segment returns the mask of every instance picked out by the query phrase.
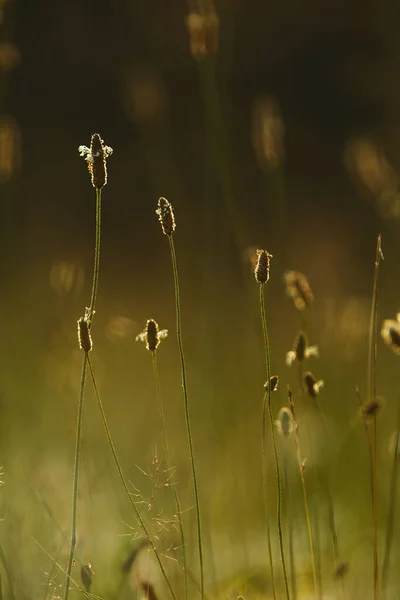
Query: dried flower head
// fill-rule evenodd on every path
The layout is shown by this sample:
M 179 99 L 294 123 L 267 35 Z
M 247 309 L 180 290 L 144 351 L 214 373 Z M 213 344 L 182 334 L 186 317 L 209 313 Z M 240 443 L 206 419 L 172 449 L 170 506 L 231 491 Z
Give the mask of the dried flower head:
M 267 392 L 270 389 L 271 392 L 274 392 L 278 390 L 279 381 L 279 377 L 278 375 L 275 375 L 271 376 L 269 381 L 265 382 L 264 387 Z
M 176 226 L 174 214 L 172 206 L 170 202 L 164 197 L 160 197 L 158 201 L 158 207 L 156 211 L 160 221 L 163 233 L 170 237 L 175 230 Z
M 324 383 L 322 380 L 317 381 L 313 373 L 309 371 L 304 374 L 304 386 L 306 391 L 311 398 L 316 398 L 319 393 L 320 389 L 323 387 Z
M 275 423 L 279 434 L 287 438 L 294 432 L 295 426 L 293 416 L 291 410 L 283 406 L 280 410 L 278 414 L 278 418 Z
M 107 166 L 106 161 L 109 156 L 113 153 L 113 149 L 111 147 L 104 145 L 104 141 L 99 134 L 94 133 L 91 138 L 90 148 L 83 146 L 79 146 L 78 150 L 81 156 L 84 156 L 88 164 L 88 168 L 91 176 L 92 185 L 97 189 L 103 188 L 107 182 Z
M 341 579 L 348 573 L 349 567 L 349 563 L 344 561 L 338 564 L 333 574 L 333 578 L 336 580 Z
M 91 587 L 93 580 L 93 576 L 94 572 L 90 563 L 87 564 L 83 565 L 82 565 L 80 573 L 81 580 L 86 592 L 90 592 Z
M 261 169 L 267 171 L 274 171 L 282 165 L 285 156 L 284 141 L 285 127 L 281 115 L 280 108 L 275 98 L 268 95 L 257 99 L 252 110 L 252 140 L 258 164 Z
M 311 357 L 318 358 L 319 354 L 318 347 L 314 345 L 315 346 L 308 346 L 307 338 L 303 332 L 300 332 L 297 336 L 295 340 L 293 345 L 293 349 L 287 353 L 286 362 L 287 366 L 291 366 L 294 361 L 302 362 L 302 361 Z
M 400 312 L 396 316 L 396 320 L 390 319 L 384 320 L 382 325 L 381 334 L 384 341 L 396 354 L 400 355 Z
M 381 411 L 384 405 L 384 401 L 382 397 L 378 396 L 369 400 L 364 403 L 361 408 L 362 414 L 364 418 L 367 422 L 372 421 Z
M 265 284 L 269 280 L 270 270 L 270 260 L 274 256 L 265 250 L 259 249 L 257 251 L 257 262 L 254 273 L 256 281 L 261 284 Z
M 79 347 L 86 352 L 92 351 L 92 341 L 90 331 L 90 308 L 85 308 L 85 316 L 80 318 L 77 323 L 78 323 L 78 337 Z
M 161 340 L 166 338 L 168 334 L 168 330 L 159 330 L 157 322 L 152 319 L 146 321 L 146 326 L 143 332 L 137 335 L 136 341 L 141 341 L 146 343 L 146 349 L 153 352 L 157 349 L 159 345 Z
M 398 430 L 391 435 L 389 442 L 389 453 L 391 457 L 397 461 L 400 461 L 400 431 Z
M 314 302 L 314 297 L 308 281 L 305 275 L 297 271 L 286 271 L 284 275 L 284 279 L 286 286 L 286 294 L 293 299 L 296 308 L 301 311 L 310 306 Z

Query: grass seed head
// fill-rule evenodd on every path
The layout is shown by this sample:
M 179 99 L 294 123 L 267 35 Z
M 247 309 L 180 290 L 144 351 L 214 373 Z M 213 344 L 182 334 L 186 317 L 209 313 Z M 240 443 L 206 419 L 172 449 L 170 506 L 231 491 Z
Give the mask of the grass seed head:
M 296 271 L 287 271 L 284 275 L 284 279 L 286 286 L 286 294 L 293 299 L 295 307 L 296 308 L 301 311 L 310 306 L 314 302 L 314 297 L 307 278 L 303 273 Z
M 307 371 L 304 376 L 304 383 L 305 389 L 309 396 L 315 399 L 319 393 L 320 389 L 323 387 L 324 383 L 322 380 L 317 381 L 315 377 L 312 373 L 313 372 Z
M 302 362 L 302 361 L 311 357 L 319 358 L 319 352 L 317 346 L 308 346 L 307 338 L 303 332 L 300 332 L 295 339 L 292 350 L 287 353 L 286 362 L 288 366 L 291 366 L 294 361 Z
M 338 564 L 333 574 L 333 578 L 336 580 L 342 579 L 348 572 L 349 568 L 349 563 L 344 561 Z
M 277 430 L 279 434 L 287 438 L 293 433 L 295 427 L 293 418 L 292 411 L 286 407 L 280 409 L 276 423 Z
M 396 320 L 392 319 L 388 319 L 383 321 L 381 332 L 382 337 L 384 341 L 396 354 L 400 355 L 400 320 L 398 314 Z
M 362 414 L 364 418 L 367 422 L 372 421 L 381 411 L 383 407 L 384 403 L 383 398 L 379 396 L 377 396 L 369 400 L 364 403 L 361 409 L 362 410 Z
M 163 233 L 170 237 L 175 230 L 176 226 L 174 214 L 172 206 L 170 202 L 166 198 L 162 197 L 158 199 L 158 207 L 156 211 L 158 215 L 161 225 Z
M 264 388 L 267 392 L 269 388 L 271 392 L 274 392 L 278 390 L 279 382 L 279 376 L 277 375 L 273 375 L 272 377 L 271 375 L 269 382 L 268 381 L 264 384 Z
M 78 323 L 78 336 L 79 348 L 87 352 L 92 351 L 92 340 L 90 330 L 89 309 L 86 309 L 85 316 L 80 318 L 77 323 Z
M 160 330 L 156 321 L 152 319 L 146 321 L 146 326 L 143 332 L 136 337 L 136 341 L 141 341 L 146 343 L 146 349 L 155 353 L 162 339 L 166 338 L 168 334 L 168 330 Z
M 259 249 L 257 251 L 257 262 L 256 267 L 254 272 L 256 281 L 261 284 L 265 284 L 269 280 L 270 272 L 270 260 L 274 256 L 265 250 Z
M 105 145 L 103 140 L 99 134 L 95 133 L 91 137 L 90 149 L 85 146 L 80 146 L 78 150 L 81 156 L 84 156 L 87 162 L 92 184 L 97 189 L 101 189 L 107 184 L 107 166 L 106 162 L 108 157 L 113 153 L 113 149 Z
M 93 580 L 93 576 L 94 572 L 93 571 L 90 563 L 89 563 L 85 565 L 82 565 L 80 573 L 81 580 L 84 587 L 87 592 L 90 592 L 91 587 Z

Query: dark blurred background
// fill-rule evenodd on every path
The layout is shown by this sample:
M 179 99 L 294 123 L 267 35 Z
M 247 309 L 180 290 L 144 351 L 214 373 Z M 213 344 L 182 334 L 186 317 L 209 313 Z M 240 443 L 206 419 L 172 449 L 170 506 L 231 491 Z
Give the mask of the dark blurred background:
M 285 366 L 285 355 L 301 325 L 322 354 L 314 368 L 325 381 L 324 409 L 337 443 L 335 482 L 338 506 L 361 497 L 356 519 L 342 510 L 341 531 L 353 553 L 353 534 L 369 524 L 367 467 L 362 428 L 357 420 L 356 384 L 366 393 L 367 338 L 377 233 L 382 232 L 384 256 L 380 293 L 380 319 L 393 318 L 400 307 L 398 278 L 400 198 L 399 179 L 400 70 L 399 7 L 393 2 L 284 1 L 279 3 L 240 0 L 200 1 L 0 0 L 0 325 L 1 335 L 0 388 L 0 446 L 5 482 L 3 489 L 3 535 L 10 553 L 17 545 L 28 566 L 26 577 L 36 577 L 44 559 L 30 537 L 39 537 L 54 554 L 64 539 L 52 540 L 53 531 L 68 531 L 76 411 L 81 359 L 76 340 L 76 322 L 89 302 L 94 241 L 94 191 L 77 146 L 89 145 L 91 133 L 98 131 L 114 152 L 108 161 L 108 184 L 104 190 L 100 286 L 95 327 L 93 361 L 121 458 L 135 486 L 147 488 L 135 464 L 146 470 L 161 443 L 150 356 L 134 339 L 151 317 L 171 333 L 159 349 L 159 365 L 173 454 L 187 507 L 192 504 L 174 323 L 173 286 L 168 247 L 155 215 L 158 196 L 166 196 L 174 206 L 177 221 L 176 244 L 181 279 L 183 331 L 189 371 L 190 397 L 209 550 L 225 543 L 225 558 L 208 560 L 209 581 L 258 561 L 262 504 L 260 473 L 260 421 L 263 375 L 263 355 L 253 260 L 258 246 L 274 254 L 267 298 L 273 368 L 283 381 L 275 412 L 285 403 L 285 383 L 297 384 L 296 371 Z M 115 477 L 92 392 L 88 390 L 85 429 L 80 552 L 107 565 L 132 519 Z M 387 461 L 387 440 L 395 417 L 399 380 L 397 358 L 379 342 L 379 390 L 386 399 L 386 418 L 382 426 L 382 460 Z M 308 276 L 316 299 L 313 307 L 301 316 L 285 293 L 282 276 L 286 269 L 298 269 Z M 353 461 L 339 462 L 345 444 L 352 444 Z M 102 538 L 109 548 L 104 557 L 96 550 Z M 304 423 L 313 425 L 312 415 L 305 410 Z M 382 476 L 382 495 L 386 494 L 386 479 Z

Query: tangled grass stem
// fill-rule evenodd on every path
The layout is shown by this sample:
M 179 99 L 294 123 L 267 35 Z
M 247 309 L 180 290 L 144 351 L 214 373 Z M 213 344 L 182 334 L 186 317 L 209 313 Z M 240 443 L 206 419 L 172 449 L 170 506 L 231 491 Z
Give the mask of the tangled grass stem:
M 267 401 L 270 424 L 272 441 L 275 462 L 277 491 L 277 517 L 278 533 L 282 566 L 285 586 L 286 598 L 289 600 L 290 597 L 283 541 L 282 524 L 282 508 L 281 485 L 281 477 L 276 443 L 275 428 L 271 402 L 271 390 L 269 385 L 265 395 Z M 269 382 L 271 377 L 270 356 L 269 344 L 266 317 L 264 289 L 264 285 L 260 283 L 260 308 L 264 342 L 265 350 L 266 372 L 266 381 Z
M 204 600 L 205 596 L 204 589 L 204 569 L 203 560 L 202 537 L 201 527 L 200 508 L 198 484 L 190 420 L 188 397 L 186 367 L 182 339 L 181 326 L 180 303 L 180 296 L 177 264 L 173 235 L 168 235 L 173 271 L 175 296 L 176 324 L 177 339 L 180 357 L 182 381 L 184 400 L 185 417 L 193 480 L 195 499 L 196 516 L 197 522 L 198 545 L 200 576 L 201 598 Z
M 157 363 L 156 351 L 151 351 L 154 377 L 156 386 L 156 390 L 162 430 L 164 446 L 166 464 L 168 471 L 170 468 L 169 449 L 162 398 L 161 389 Z M 181 539 L 183 568 L 184 573 L 185 595 L 186 600 L 188 597 L 188 579 L 187 566 L 186 551 L 185 538 L 182 520 L 182 513 L 180 499 L 175 485 L 172 485 L 178 520 Z
M 80 457 L 82 436 L 83 416 L 84 394 L 86 379 L 87 368 L 89 359 L 88 352 L 85 352 L 83 360 L 80 387 L 80 391 L 78 407 L 77 425 L 76 432 L 76 443 L 74 469 L 73 486 L 72 515 L 70 548 L 66 572 L 66 579 L 64 593 L 64 600 L 68 600 L 73 560 L 76 543 L 76 529 L 77 507 L 79 476 Z
M 176 596 L 163 565 L 159 554 L 151 537 L 148 529 L 133 499 L 125 478 L 115 447 L 108 424 L 102 401 L 98 389 L 92 364 L 89 357 L 87 359 L 93 387 L 103 423 L 107 438 L 114 460 L 115 464 L 123 486 L 130 503 L 134 511 L 135 516 L 143 531 L 153 550 L 162 574 L 165 580 L 171 594 L 174 600 L 177 600 Z

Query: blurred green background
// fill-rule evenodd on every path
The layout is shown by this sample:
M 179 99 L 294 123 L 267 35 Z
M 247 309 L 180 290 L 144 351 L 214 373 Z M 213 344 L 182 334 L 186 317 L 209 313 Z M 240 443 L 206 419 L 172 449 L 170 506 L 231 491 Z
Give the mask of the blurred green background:
M 399 162 L 400 84 L 399 9 L 392 3 L 284 0 L 281 4 L 242 0 L 177 2 L 3 0 L 0 4 L 0 331 L 0 457 L 5 483 L 0 492 L 0 543 L 13 574 L 17 598 L 42 598 L 51 562 L 34 542 L 35 538 L 64 564 L 69 530 L 73 454 L 81 359 L 76 337 L 76 322 L 89 302 L 94 242 L 94 195 L 85 164 L 76 151 L 96 130 L 115 151 L 108 161 L 109 181 L 104 191 L 100 282 L 92 357 L 103 400 L 125 473 L 149 503 L 153 493 L 152 481 L 137 468 L 148 471 L 156 454 L 162 461 L 162 447 L 150 354 L 134 339 L 151 317 L 170 332 L 157 353 L 169 435 L 190 538 L 191 566 L 196 571 L 194 516 L 176 341 L 173 286 L 168 245 L 154 213 L 160 195 L 172 201 L 177 222 L 176 243 L 181 281 L 183 334 L 188 365 L 189 391 L 206 539 L 206 577 L 210 585 L 266 563 L 266 550 L 261 480 L 261 408 L 264 378 L 261 328 L 252 261 L 258 246 L 274 254 L 266 294 L 273 368 L 282 382 L 273 402 L 276 413 L 286 401 L 286 383 L 298 393 L 298 371 L 284 364 L 299 327 L 305 327 L 310 343 L 319 345 L 321 358 L 310 367 L 325 383 L 319 400 L 332 436 L 328 443 L 309 404 L 300 405 L 302 452 L 308 458 L 311 497 L 321 529 L 322 575 L 331 588 L 332 558 L 324 495 L 317 485 L 313 467 L 329 470 L 337 513 L 339 543 L 344 560 L 350 560 L 349 590 L 370 590 L 372 567 L 368 457 L 355 394 L 356 384 L 366 398 L 368 328 L 377 233 L 382 232 L 384 257 L 379 295 L 379 319 L 394 317 L 399 308 Z M 134 520 L 115 473 L 90 385 L 86 400 L 77 554 L 83 562 L 92 562 L 99 582 L 108 585 L 133 535 Z M 386 400 L 379 431 L 379 520 L 382 546 L 387 514 L 390 461 L 387 442 L 395 427 L 400 379 L 398 358 L 379 341 L 378 391 Z M 285 269 L 301 270 L 309 279 L 316 301 L 304 315 L 296 311 L 281 281 Z M 303 510 L 293 451 L 289 463 L 299 570 L 308 569 Z M 172 514 L 172 499 L 162 486 L 148 515 Z M 164 552 L 177 536 L 172 527 L 161 535 L 160 548 Z

